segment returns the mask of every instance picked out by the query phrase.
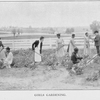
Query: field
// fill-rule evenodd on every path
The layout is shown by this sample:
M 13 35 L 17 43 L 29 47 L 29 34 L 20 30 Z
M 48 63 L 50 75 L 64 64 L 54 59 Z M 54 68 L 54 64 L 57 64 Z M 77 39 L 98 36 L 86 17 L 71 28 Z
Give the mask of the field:
M 44 48 L 43 55 L 43 60 L 41 64 L 37 64 L 33 66 L 31 65 L 30 65 L 33 61 L 33 51 L 30 49 L 28 48 L 31 48 L 31 44 L 33 43 L 34 39 L 36 39 L 40 37 L 40 34 L 36 34 L 32 35 L 28 35 L 16 36 L 15 38 L 11 36 L 6 36 L 2 37 L 2 40 L 5 46 L 13 46 L 13 40 L 15 40 L 14 42 L 14 46 L 19 50 L 14 50 L 12 49 L 14 56 L 14 66 L 10 69 L 3 68 L 5 69 L 0 69 L 0 90 L 41 90 L 54 90 L 58 89 L 62 90 L 75 89 L 100 89 L 100 59 L 99 57 L 94 60 L 93 63 L 82 69 L 81 68 L 79 69 L 78 70 L 76 74 L 72 72 L 71 73 L 70 67 L 72 67 L 72 65 L 70 61 L 68 60 L 67 56 L 63 57 L 59 65 L 56 58 L 54 54 L 51 53 L 49 53 L 54 51 L 52 46 L 54 45 L 54 40 L 55 42 L 56 35 L 44 34 L 45 35 L 41 35 L 45 37 L 45 39 L 44 44 L 45 46 L 42 48 Z M 83 47 L 83 34 L 76 34 L 77 46 L 79 47 Z M 70 35 L 62 35 L 62 37 L 64 40 L 66 45 L 67 45 L 70 37 Z M 91 57 L 95 54 L 96 54 L 95 48 L 92 48 L 93 47 L 95 46 L 91 45 L 92 51 L 92 53 Z M 82 56 L 83 52 L 82 49 L 80 49 L 80 53 Z M 86 58 L 83 65 L 85 64 Z M 46 45 L 47 47 L 46 49 L 45 49 Z M 65 50 L 67 49 L 65 46 Z M 50 41 L 47 40 L 50 39 Z M 45 43 L 49 43 L 47 44 L 45 44 Z M 50 46 L 52 44 L 51 48 Z M 22 49 L 19 48 L 23 47 L 22 48 Z M 50 47 L 49 50 L 48 47 Z
M 5 69 L 7 68 L 1 69 L 0 70 L 0 90 L 60 90 L 77 89 L 100 89 L 100 59 L 99 57 L 94 60 L 92 64 L 88 65 L 88 66 L 83 68 L 82 73 L 76 74 L 71 72 L 70 69 L 71 64 L 70 61 L 65 60 L 68 59 L 67 56 L 62 59 L 61 65 L 57 65 L 57 61 L 54 55 L 54 54 L 49 55 L 52 50 L 44 50 L 43 53 L 43 61 L 41 64 L 37 64 L 33 66 L 30 66 L 30 63 L 32 63 L 33 55 L 32 56 L 32 52 L 29 48 L 28 50 L 21 50 L 13 51 L 14 56 L 15 60 L 14 61 L 15 65 L 10 69 Z M 96 52 L 93 48 L 92 51 L 92 57 Z M 80 54 L 82 55 L 83 50 L 80 50 Z M 65 66 L 68 64 L 70 66 Z

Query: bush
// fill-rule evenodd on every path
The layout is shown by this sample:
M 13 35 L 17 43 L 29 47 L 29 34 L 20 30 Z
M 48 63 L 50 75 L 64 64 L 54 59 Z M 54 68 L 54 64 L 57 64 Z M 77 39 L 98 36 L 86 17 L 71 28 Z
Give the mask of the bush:
M 91 72 L 86 78 L 87 81 L 97 81 L 99 79 L 100 75 L 100 71 L 93 71 L 95 72 Z
M 96 70 L 100 70 L 100 59 L 99 57 L 93 60 L 95 61 L 90 65 L 86 66 L 88 67 L 84 66 L 85 65 L 87 60 L 89 59 L 87 58 L 81 62 L 79 66 L 76 66 L 76 74 L 79 75 L 84 74 L 86 78 L 86 80 L 93 80 L 93 81 L 97 79 L 98 77 L 99 79 L 98 75 L 94 74 L 90 74 L 92 73 L 96 71 Z M 14 59 L 14 66 L 12 67 L 20 67 L 18 68 L 23 67 L 31 67 L 29 66 L 33 61 L 33 51 L 31 49 L 23 50 L 22 49 L 20 50 L 13 51 Z M 43 50 L 43 54 L 41 55 L 43 55 L 42 59 L 42 63 L 40 63 L 44 65 L 42 66 L 47 66 L 53 69 L 58 68 L 58 65 L 57 64 L 59 63 L 54 52 L 54 50 Z M 67 70 L 71 70 L 73 66 L 73 65 L 69 57 L 67 55 L 63 57 L 62 56 L 60 63 L 61 67 L 65 67 Z
M 72 69 L 73 65 L 73 64 L 69 57 L 68 56 L 64 56 L 61 62 L 61 65 L 67 69 L 68 70 Z
M 29 67 L 27 66 L 33 62 L 33 51 L 29 49 L 27 50 L 19 50 L 13 51 L 14 59 L 14 67 Z
M 29 67 L 29 66 L 33 61 L 33 51 L 30 49 L 25 50 L 21 49 L 22 50 L 17 50 L 13 51 L 14 59 L 14 63 L 13 61 L 14 65 L 13 67 Z M 45 65 L 52 66 L 56 63 L 54 62 L 57 62 L 56 56 L 53 54 L 50 53 L 54 50 L 44 50 L 42 56 L 43 54 L 42 59 L 42 61 Z
M 57 61 L 56 56 L 55 55 L 51 55 L 47 57 L 44 57 L 47 59 L 44 60 L 44 64 L 50 66 L 54 66 Z

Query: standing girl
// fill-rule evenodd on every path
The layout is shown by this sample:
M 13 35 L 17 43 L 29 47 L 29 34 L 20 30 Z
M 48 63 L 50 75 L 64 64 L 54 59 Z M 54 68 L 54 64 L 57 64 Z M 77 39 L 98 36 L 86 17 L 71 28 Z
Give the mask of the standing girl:
M 74 51 L 74 50 L 76 47 L 74 37 L 75 39 L 75 34 L 72 34 L 72 37 L 69 44 L 69 48 L 68 53 L 69 53 L 69 57 L 71 57 L 71 56 Z
M 56 54 L 58 58 L 61 57 L 63 57 L 65 54 L 64 47 L 64 43 L 63 38 L 62 40 L 60 34 L 57 34 L 57 38 L 56 42 L 57 50 Z
M 85 56 L 89 56 L 90 57 L 91 50 L 90 49 L 89 35 L 88 33 L 85 33 L 84 42 L 84 54 Z

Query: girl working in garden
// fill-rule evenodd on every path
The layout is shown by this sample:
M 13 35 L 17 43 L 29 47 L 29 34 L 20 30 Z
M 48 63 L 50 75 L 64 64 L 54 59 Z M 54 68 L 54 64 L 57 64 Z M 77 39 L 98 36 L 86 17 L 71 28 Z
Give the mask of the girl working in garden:
M 34 52 L 33 56 L 34 58 L 34 62 L 33 63 L 37 62 L 38 63 L 42 61 L 41 56 L 42 52 L 42 48 L 44 37 L 43 38 L 41 35 L 40 40 L 36 40 L 32 45 L 32 49 Z
M 68 46 L 69 50 L 68 48 L 69 57 L 71 57 L 72 53 L 74 52 L 74 48 L 76 48 L 75 42 L 74 37 L 75 39 L 75 34 L 72 34 L 72 37 L 69 44 L 69 48 Z
M 59 34 L 57 34 L 56 47 L 57 49 L 56 54 L 58 61 L 59 63 L 60 61 L 60 57 L 61 59 L 64 55 L 65 56 L 64 43 L 63 39 L 61 39 L 61 35 Z
M 90 38 L 88 33 L 85 33 L 84 42 L 84 55 L 90 57 L 91 53 L 90 46 L 89 38 L 90 40 Z
M 84 57 L 81 57 L 77 56 L 78 52 L 78 48 L 75 48 L 74 51 L 71 56 L 71 60 L 73 64 L 72 71 L 75 72 L 77 72 L 75 70 L 78 66 L 78 65 L 83 58 Z

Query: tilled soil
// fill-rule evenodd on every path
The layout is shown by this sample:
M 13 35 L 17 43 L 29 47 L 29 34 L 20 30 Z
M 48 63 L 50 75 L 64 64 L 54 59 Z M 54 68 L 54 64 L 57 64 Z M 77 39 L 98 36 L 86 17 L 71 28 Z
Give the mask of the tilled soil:
M 76 89 L 100 89 L 100 82 L 99 80 L 94 82 L 86 82 L 84 77 L 80 75 L 78 76 L 77 76 L 74 74 L 70 75 L 68 71 L 64 68 L 60 68 L 55 70 L 48 70 L 44 67 L 48 67 L 46 66 L 38 66 L 38 67 L 34 69 L 30 68 L 18 68 L 4 69 L 0 70 L 0 90 L 46 90 L 44 89 L 49 90 L 55 90 L 57 89 L 61 90 Z
M 62 60 L 60 67 L 58 64 L 57 66 L 57 60 L 54 55 L 49 55 L 49 54 L 52 50 L 47 51 L 49 50 L 43 52 L 44 57 L 43 58 L 43 62 L 44 63 L 33 66 L 30 67 L 29 64 L 31 64 L 33 61 L 33 54 L 32 56 L 33 51 L 31 50 L 19 50 L 13 52 L 15 61 L 14 62 L 15 64 L 16 65 L 9 69 L 5 68 L 4 69 L 0 69 L 0 90 L 46 90 L 54 90 L 58 89 L 60 90 L 77 89 L 100 89 L 100 58 L 95 59 L 92 64 L 89 65 L 84 67 L 83 69 L 83 73 L 78 75 L 77 75 L 74 73 L 69 72 L 71 64 L 70 61 L 67 61 L 68 58 L 66 57 L 63 58 L 63 62 Z M 92 53 L 95 54 L 95 52 L 96 51 L 92 50 Z M 82 54 L 82 50 L 81 49 L 80 54 Z M 47 58 L 48 56 L 48 60 Z M 68 63 L 68 67 L 67 65 Z

